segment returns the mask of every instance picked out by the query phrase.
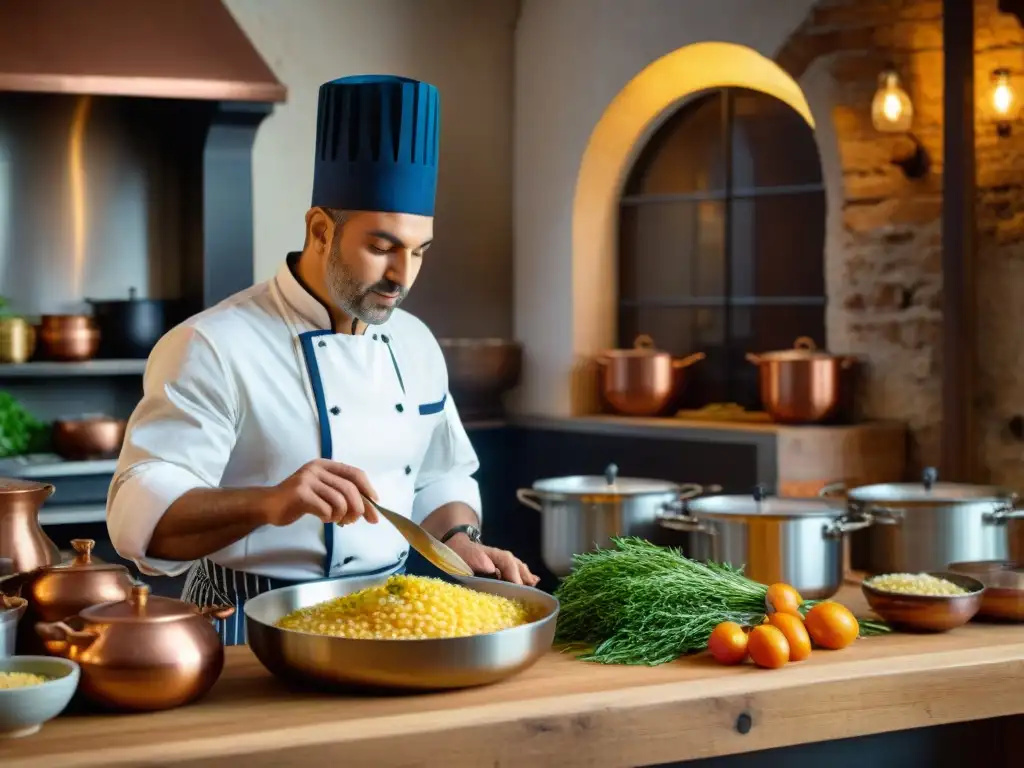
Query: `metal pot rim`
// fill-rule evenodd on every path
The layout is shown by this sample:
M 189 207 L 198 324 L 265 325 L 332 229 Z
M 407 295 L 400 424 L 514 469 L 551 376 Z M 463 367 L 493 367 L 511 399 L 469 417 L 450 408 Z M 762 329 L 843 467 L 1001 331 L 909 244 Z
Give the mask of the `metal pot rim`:
M 668 481 L 645 478 L 618 478 L 614 484 L 608 484 L 604 476 L 590 475 L 576 475 L 538 480 L 532 484 L 532 489 L 541 499 L 567 499 L 600 496 L 615 497 L 639 497 L 651 495 L 678 494 L 685 486 Z
M 717 518 L 734 520 L 773 519 L 788 519 L 795 520 L 819 518 L 837 519 L 846 513 L 844 506 L 819 498 L 766 496 L 760 500 L 751 495 L 718 495 L 703 497 L 686 501 L 685 510 L 691 517 L 704 519 Z
M 874 484 L 850 489 L 847 493 L 848 500 L 855 503 L 882 506 L 927 507 L 945 505 L 985 504 L 1000 505 L 1012 505 L 1017 497 L 1015 493 L 1001 486 L 941 482 L 927 488 L 919 483 L 892 483 Z

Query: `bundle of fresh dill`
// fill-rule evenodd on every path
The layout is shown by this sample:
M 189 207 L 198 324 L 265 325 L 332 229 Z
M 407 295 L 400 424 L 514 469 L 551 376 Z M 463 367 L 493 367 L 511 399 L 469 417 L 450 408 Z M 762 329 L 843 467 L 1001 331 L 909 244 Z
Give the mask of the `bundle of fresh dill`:
M 575 556 L 573 570 L 555 592 L 561 603 L 555 642 L 574 648 L 586 648 L 579 658 L 602 663 L 656 665 L 672 661 L 682 655 L 704 650 L 712 630 L 722 621 L 734 621 L 742 625 L 758 625 L 764 620 L 767 586 L 754 582 L 730 566 L 689 560 L 676 549 L 664 548 L 633 537 L 613 539 L 613 547 Z M 887 631 L 884 625 L 861 621 L 861 635 Z

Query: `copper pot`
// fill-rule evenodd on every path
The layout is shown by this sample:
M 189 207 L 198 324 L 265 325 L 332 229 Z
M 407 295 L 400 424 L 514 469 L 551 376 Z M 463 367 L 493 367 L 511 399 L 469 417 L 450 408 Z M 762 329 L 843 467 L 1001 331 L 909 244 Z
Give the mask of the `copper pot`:
M 45 501 L 53 494 L 55 489 L 53 485 L 25 480 L 0 478 L 0 560 L 10 560 L 10 571 L 15 574 L 31 571 L 43 566 L 54 564 L 60 561 L 59 549 L 44 532 L 38 521 L 38 514 Z
M 763 406 L 774 422 L 790 424 L 808 424 L 825 422 L 837 415 L 843 400 L 843 372 L 856 362 L 855 358 L 831 354 L 817 349 L 813 339 L 801 337 L 796 340 L 792 349 L 747 355 L 747 359 L 759 367 L 760 392 Z
M 54 451 L 63 458 L 70 460 L 86 460 L 113 457 L 120 452 L 128 422 L 110 417 L 99 416 L 73 420 L 58 420 L 53 423 L 52 432 L 52 439 Z
M 70 542 L 76 554 L 70 561 L 47 565 L 36 570 L 0 580 L 0 590 L 7 594 L 17 593 L 28 600 L 28 611 L 19 634 L 19 650 L 23 653 L 52 653 L 54 649 L 46 647 L 32 630 L 34 623 L 40 621 L 49 622 L 61 620 L 73 615 L 90 606 L 105 602 L 123 600 L 131 593 L 133 582 L 126 567 L 119 564 L 95 562 L 91 555 L 96 542 L 87 539 L 75 539 Z
M 230 606 L 217 606 L 201 609 L 176 599 L 151 595 L 148 585 L 135 585 L 126 599 L 93 606 L 80 611 L 77 617 L 62 621 L 36 624 L 36 631 L 52 647 L 59 647 L 61 655 L 78 663 L 81 668 L 80 692 L 95 703 L 115 709 L 138 711 L 170 709 L 191 702 L 205 695 L 217 680 L 223 668 L 224 649 L 210 618 L 227 619 L 235 610 Z
M 620 414 L 634 416 L 653 416 L 662 413 L 681 391 L 685 383 L 683 370 L 706 357 L 704 353 L 695 353 L 681 359 L 673 359 L 669 353 L 655 349 L 652 337 L 643 334 L 635 340 L 633 349 L 609 350 L 598 356 L 597 361 L 601 365 L 602 394 L 610 406 Z
M 9 363 L 20 364 L 28 361 L 35 351 L 36 337 L 34 327 L 21 317 L 9 317 L 0 319 L 0 363 Z
M 41 356 L 49 360 L 71 362 L 90 360 L 98 353 L 100 339 L 100 333 L 92 317 L 88 315 L 43 315 L 38 330 L 39 351 Z

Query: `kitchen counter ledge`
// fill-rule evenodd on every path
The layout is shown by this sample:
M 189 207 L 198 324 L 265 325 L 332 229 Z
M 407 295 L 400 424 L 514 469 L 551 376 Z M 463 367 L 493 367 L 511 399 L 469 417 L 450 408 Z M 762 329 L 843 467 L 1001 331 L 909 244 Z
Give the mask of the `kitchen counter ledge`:
M 184 709 L 141 715 L 65 715 L 47 724 L 37 736 L 0 742 L 0 764 L 6 768 L 140 765 L 211 766 L 234 760 L 246 767 L 327 764 L 342 754 L 344 765 L 381 767 L 422 765 L 475 768 L 485 765 L 632 766 L 658 764 L 1020 714 L 1024 712 L 1024 627 L 975 624 L 943 635 L 895 635 L 862 640 L 842 652 L 816 651 L 810 660 L 775 671 L 722 667 L 702 656 L 655 668 L 597 666 L 552 652 L 532 669 L 502 684 L 473 690 L 416 696 L 344 697 L 293 689 L 270 676 L 246 647 L 228 648 L 225 673 L 207 699 Z M 858 609 L 862 606 L 858 589 L 846 587 L 839 598 Z

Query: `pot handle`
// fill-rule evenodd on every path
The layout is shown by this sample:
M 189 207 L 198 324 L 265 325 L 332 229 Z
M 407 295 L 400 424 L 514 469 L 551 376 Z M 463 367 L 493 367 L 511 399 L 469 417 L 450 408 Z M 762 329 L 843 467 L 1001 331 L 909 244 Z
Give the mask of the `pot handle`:
M 64 642 L 71 646 L 83 650 L 87 648 L 97 640 L 99 635 L 93 632 L 79 631 L 74 629 L 63 621 L 43 622 L 36 623 L 35 628 L 37 635 L 45 641 L 54 642 Z
M 227 605 L 215 605 L 200 608 L 200 613 L 207 618 L 224 620 L 235 614 L 235 607 Z
M 683 369 L 703 360 L 706 358 L 706 354 L 702 352 L 696 352 L 681 359 L 673 360 L 672 363 L 673 368 L 678 369 Z
M 828 498 L 836 496 L 845 495 L 848 489 L 845 482 L 841 481 L 828 483 L 818 490 L 818 496 L 821 498 Z
M 1019 499 L 1015 493 L 1005 506 L 998 508 L 983 516 L 983 522 L 987 524 L 998 525 L 1004 525 L 1011 520 L 1018 519 L 1024 519 L 1024 509 L 1018 508 Z
M 862 530 L 871 526 L 875 521 L 871 515 L 844 515 L 832 521 L 823 527 L 823 534 L 826 539 L 842 539 L 846 534 Z
M 516 498 L 521 504 L 542 513 L 543 509 L 539 494 L 534 490 L 525 488 L 521 488 L 516 491 Z
M 747 361 L 755 365 L 759 365 L 762 361 L 761 356 L 753 353 L 746 353 L 745 357 Z

